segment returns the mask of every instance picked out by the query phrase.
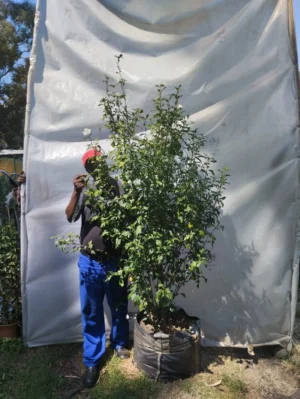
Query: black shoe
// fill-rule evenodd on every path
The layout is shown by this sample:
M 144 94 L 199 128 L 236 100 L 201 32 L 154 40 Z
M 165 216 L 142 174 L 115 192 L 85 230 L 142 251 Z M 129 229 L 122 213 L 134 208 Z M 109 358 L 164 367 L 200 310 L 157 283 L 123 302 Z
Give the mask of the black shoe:
M 98 382 L 99 380 L 100 368 L 99 366 L 96 366 L 92 367 L 86 367 L 86 370 L 83 377 L 83 384 L 85 388 L 91 388 L 95 386 Z
M 123 347 L 117 347 L 115 351 L 118 358 L 122 359 L 126 359 L 130 358 L 130 354 L 129 350 Z

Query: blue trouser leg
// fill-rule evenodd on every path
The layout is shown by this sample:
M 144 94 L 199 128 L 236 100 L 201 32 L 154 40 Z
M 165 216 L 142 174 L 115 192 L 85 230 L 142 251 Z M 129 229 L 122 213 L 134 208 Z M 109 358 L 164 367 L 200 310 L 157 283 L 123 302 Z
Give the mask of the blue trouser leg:
M 101 357 L 105 352 L 106 344 L 106 340 L 104 316 L 103 301 L 105 293 L 104 280 L 105 282 L 105 276 L 103 272 L 100 268 L 100 264 L 81 254 L 79 259 L 80 281 L 80 296 L 82 319 L 83 345 L 83 363 L 88 367 L 94 366 L 98 365 Z
M 120 287 L 116 278 L 106 281 L 108 272 L 115 270 L 116 265 L 115 262 L 110 261 L 105 264 L 101 264 L 81 254 L 79 259 L 80 279 L 80 295 L 82 318 L 82 327 L 84 343 L 83 344 L 83 362 L 88 367 L 98 365 L 101 357 L 105 353 L 106 345 L 106 340 L 104 316 L 103 300 L 106 293 L 112 316 L 112 321 L 111 340 L 114 347 L 127 345 L 129 332 L 127 316 L 127 286 Z
M 128 300 L 127 283 L 127 279 L 124 283 L 123 287 L 120 286 L 117 277 L 113 277 L 113 278 L 106 282 L 105 293 L 106 291 L 107 301 L 111 311 L 112 320 L 112 324 L 110 338 L 112 344 L 114 348 L 122 347 L 126 347 L 128 345 L 129 333 L 129 323 L 127 319 L 128 307 Z

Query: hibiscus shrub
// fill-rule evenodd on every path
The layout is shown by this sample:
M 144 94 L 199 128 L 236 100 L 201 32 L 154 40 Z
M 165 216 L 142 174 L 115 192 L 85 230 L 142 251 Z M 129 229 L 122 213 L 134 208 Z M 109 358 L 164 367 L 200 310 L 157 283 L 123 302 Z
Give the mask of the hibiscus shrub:
M 95 218 L 100 225 L 103 235 L 111 240 L 120 255 L 120 268 L 118 273 L 121 282 L 128 276 L 133 276 L 129 289 L 129 295 L 133 302 L 151 323 L 162 329 L 168 318 L 168 313 L 174 309 L 174 301 L 186 283 L 192 280 L 199 286 L 201 279 L 206 280 L 203 274 L 203 268 L 207 267 L 213 259 L 212 248 L 215 241 L 214 232 L 221 228 L 220 215 L 224 200 L 223 189 L 227 182 L 227 169 L 215 172 L 213 166 L 216 160 L 203 151 L 205 137 L 193 128 L 192 124 L 180 103 L 180 85 L 170 94 L 165 94 L 167 88 L 163 85 L 157 85 L 157 97 L 153 100 L 154 110 L 151 116 L 146 114 L 140 109 L 129 110 L 126 99 L 125 82 L 122 76 L 119 55 L 117 64 L 119 80 L 117 85 L 111 85 L 108 76 L 105 80 L 106 86 L 106 96 L 99 102 L 104 111 L 103 117 L 108 131 L 112 149 L 110 153 L 96 158 L 95 184 L 86 191 L 88 202 L 97 214 Z M 122 195 L 118 197 L 111 197 L 107 170 L 122 182 Z
M 109 185 L 103 185 L 107 169 L 106 156 L 97 159 L 96 186 L 88 190 L 88 196 L 92 205 L 99 215 L 96 219 L 101 227 L 104 236 L 109 237 L 120 252 L 122 266 L 118 272 L 122 280 L 129 275 L 133 276 L 129 296 L 150 321 L 154 319 L 162 326 L 169 311 L 173 309 L 175 299 L 187 282 L 195 281 L 198 287 L 203 275 L 203 267 L 207 267 L 213 259 L 212 248 L 215 241 L 214 232 L 220 228 L 220 215 L 224 199 L 222 192 L 227 181 L 227 170 L 222 170 L 216 175 L 212 166 L 216 161 L 202 150 L 206 140 L 193 126 L 179 102 L 181 97 L 179 85 L 171 95 L 164 95 L 167 88 L 163 85 L 157 85 L 157 97 L 153 100 L 154 110 L 151 116 L 147 115 L 140 109 L 129 110 L 126 99 L 125 82 L 123 78 L 118 56 L 119 93 L 106 77 L 106 95 L 100 103 L 104 110 L 103 116 L 110 135 L 112 150 L 108 157 L 113 161 L 109 169 L 111 173 L 117 173 L 117 178 L 122 182 L 123 192 L 120 197 L 108 199 Z

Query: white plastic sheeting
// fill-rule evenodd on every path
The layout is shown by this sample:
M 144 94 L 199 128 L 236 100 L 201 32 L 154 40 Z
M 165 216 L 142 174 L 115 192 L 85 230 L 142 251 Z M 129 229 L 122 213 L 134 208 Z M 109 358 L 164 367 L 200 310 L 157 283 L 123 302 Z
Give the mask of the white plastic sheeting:
M 85 127 L 91 128 L 96 136 L 101 123 L 101 111 L 97 105 L 104 92 L 103 78 L 106 73 L 115 80 L 115 55 L 124 54 L 122 65 L 128 88 L 129 106 L 150 110 L 155 84 L 164 83 L 171 88 L 183 83 L 182 103 L 208 141 L 207 150 L 217 158 L 219 167 L 229 166 L 231 176 L 222 220 L 225 230 L 217 236 L 215 264 L 205 274 L 209 281 L 197 290 L 192 284 L 185 288 L 187 299 L 180 301 L 188 313 L 201 317 L 203 345 L 235 346 L 277 344 L 288 345 L 291 337 L 297 288 L 299 235 L 298 224 L 298 109 L 295 58 L 291 34 L 291 4 L 286 0 L 155 0 L 41 0 L 37 6 L 36 29 L 29 82 L 25 151 L 25 163 L 28 180 L 24 208 L 22 244 L 23 252 L 22 266 L 24 333 L 28 346 L 77 341 L 81 340 L 77 256 L 63 255 L 49 239 L 53 235 L 70 231 L 79 232 L 80 224 L 68 225 L 63 212 L 71 194 L 73 176 L 82 170 L 80 158 L 85 148 L 82 132 Z M 104 127 L 100 137 L 107 149 L 107 132 Z

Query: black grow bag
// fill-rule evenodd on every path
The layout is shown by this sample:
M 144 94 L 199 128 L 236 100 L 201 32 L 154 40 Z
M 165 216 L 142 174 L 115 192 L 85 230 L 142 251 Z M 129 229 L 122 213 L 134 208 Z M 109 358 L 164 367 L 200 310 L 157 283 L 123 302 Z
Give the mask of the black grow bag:
M 134 362 L 138 368 L 146 373 L 149 377 L 159 381 L 171 381 L 190 377 L 200 371 L 200 322 L 195 323 L 193 327 L 195 334 L 192 335 L 187 332 L 182 332 L 178 331 L 171 335 L 162 333 L 150 334 L 145 331 L 139 324 L 139 317 L 136 318 L 134 329 Z

